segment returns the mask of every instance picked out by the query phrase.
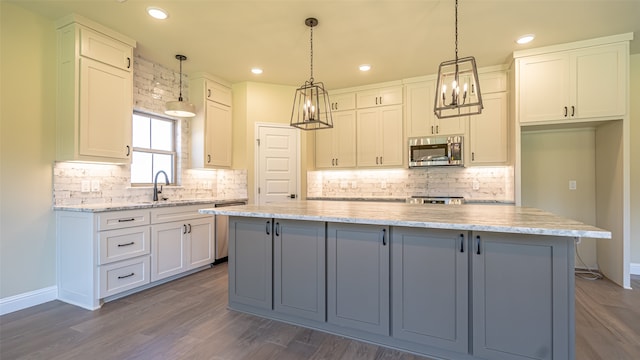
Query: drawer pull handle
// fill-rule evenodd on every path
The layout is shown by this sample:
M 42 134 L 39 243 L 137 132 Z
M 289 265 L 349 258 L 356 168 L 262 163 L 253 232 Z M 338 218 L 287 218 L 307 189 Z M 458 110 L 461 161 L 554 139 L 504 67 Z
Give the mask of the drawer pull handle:
M 480 245 L 480 240 L 481 240 L 479 235 L 477 236 L 476 237 L 476 245 L 477 249 L 476 250 L 476 254 L 479 255 L 481 254 Z
M 460 252 L 463 253 L 464 253 L 464 234 L 460 234 Z
M 131 218 L 127 219 L 118 219 L 118 222 L 128 222 L 135 221 L 135 218 Z
M 133 245 L 136 243 L 132 241 L 132 242 L 127 243 L 123 244 L 119 244 L 116 246 L 120 247 L 123 247 Z
M 118 279 L 122 279 L 134 276 L 136 274 L 132 272 L 133 273 L 131 273 L 127 275 L 118 276 Z
M 386 229 L 382 229 L 382 245 L 385 246 L 386 246 Z
M 191 224 L 188 224 L 188 233 L 191 233 L 192 231 L 192 229 Z
M 271 223 L 272 222 L 268 221 L 266 223 L 266 233 L 267 235 L 271 235 L 270 226 L 271 228 Z

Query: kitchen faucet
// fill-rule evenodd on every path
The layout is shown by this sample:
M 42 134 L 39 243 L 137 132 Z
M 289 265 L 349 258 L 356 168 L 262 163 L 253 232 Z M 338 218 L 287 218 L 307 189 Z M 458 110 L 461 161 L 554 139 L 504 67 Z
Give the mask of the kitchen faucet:
M 162 170 L 161 170 L 156 173 L 154 181 L 154 186 L 153 201 L 158 201 L 158 194 L 163 192 L 162 191 L 162 186 L 161 184 L 160 189 L 159 191 L 157 185 L 158 179 L 158 177 L 161 173 L 164 174 L 166 185 L 170 184 L 168 177 L 168 175 Z M 163 198 L 163 200 L 167 200 L 165 199 Z

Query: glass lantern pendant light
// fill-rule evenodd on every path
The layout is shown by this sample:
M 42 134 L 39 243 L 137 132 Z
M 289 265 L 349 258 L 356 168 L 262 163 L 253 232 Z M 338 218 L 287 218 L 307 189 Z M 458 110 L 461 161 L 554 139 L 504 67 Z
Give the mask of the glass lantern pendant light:
M 307 18 L 304 23 L 310 27 L 310 42 L 311 46 L 310 57 L 311 60 L 310 64 L 311 76 L 301 87 L 296 90 L 293 107 L 290 125 L 305 130 L 315 130 L 329 128 L 333 128 L 332 114 L 331 113 L 329 96 L 322 82 L 314 82 L 313 71 L 313 28 L 318 24 L 318 20 L 314 18 Z
M 455 0 L 455 59 L 453 60 L 442 62 L 439 67 L 434 108 L 435 115 L 439 118 L 447 118 L 479 114 L 482 112 L 483 106 L 475 59 L 472 55 L 471 57 L 458 58 L 458 0 Z
M 174 57 L 180 61 L 180 77 L 179 81 L 180 85 L 180 90 L 179 97 L 177 101 L 170 101 L 166 103 L 166 107 L 165 114 L 172 116 L 179 117 L 192 117 L 196 115 L 195 110 L 195 106 L 191 103 L 183 101 L 182 92 L 182 62 L 188 58 L 186 56 L 178 54 Z

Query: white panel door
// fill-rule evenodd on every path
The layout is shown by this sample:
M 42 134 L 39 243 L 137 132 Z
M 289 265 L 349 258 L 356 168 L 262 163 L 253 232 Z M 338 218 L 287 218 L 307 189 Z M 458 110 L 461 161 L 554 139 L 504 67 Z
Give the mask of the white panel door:
M 258 171 L 257 182 L 258 186 L 256 199 L 256 203 L 263 204 L 274 202 L 295 201 L 298 197 L 298 130 L 290 127 L 258 125 L 258 134 L 259 138 L 258 145 L 257 167 Z

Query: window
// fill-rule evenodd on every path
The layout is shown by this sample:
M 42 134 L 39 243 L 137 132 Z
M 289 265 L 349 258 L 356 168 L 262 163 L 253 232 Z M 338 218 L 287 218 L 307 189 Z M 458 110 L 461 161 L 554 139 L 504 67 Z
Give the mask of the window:
M 170 183 L 175 184 L 175 161 L 176 157 L 175 146 L 175 121 L 170 119 L 134 112 L 132 122 L 133 146 L 131 169 L 131 183 L 134 185 L 145 185 L 153 183 L 155 174 L 162 169 L 168 176 Z M 159 178 L 164 182 L 164 177 Z

